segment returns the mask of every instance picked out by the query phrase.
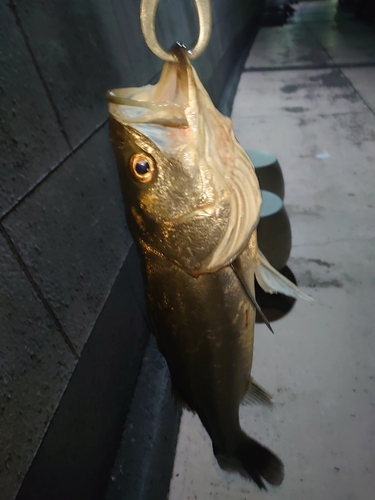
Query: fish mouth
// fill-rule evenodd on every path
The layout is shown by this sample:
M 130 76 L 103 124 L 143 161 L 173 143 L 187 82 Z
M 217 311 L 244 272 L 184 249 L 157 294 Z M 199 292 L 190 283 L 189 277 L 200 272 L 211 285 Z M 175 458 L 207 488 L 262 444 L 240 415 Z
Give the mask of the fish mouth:
M 136 88 L 111 89 L 106 96 L 109 103 L 109 112 L 113 119 L 119 123 L 134 137 L 134 128 L 152 142 L 164 156 L 177 162 L 189 179 L 195 179 L 196 192 L 192 193 L 192 200 L 187 203 L 191 210 L 183 215 L 178 221 L 172 217 L 174 224 L 190 225 L 193 221 L 201 222 L 204 218 L 218 221 L 219 226 L 225 218 L 225 230 L 212 253 L 201 263 L 200 272 L 212 272 L 232 262 L 244 248 L 257 225 L 260 214 L 261 199 L 260 190 L 254 167 L 243 149 L 235 138 L 231 121 L 217 110 L 198 76 L 189 59 L 188 53 L 183 46 L 176 44 L 170 50 L 174 57 L 174 61 L 164 63 L 158 84 Z M 206 204 L 209 189 L 211 201 L 217 205 L 217 212 Z M 169 221 L 172 213 L 168 211 Z
M 194 81 L 191 74 L 192 69 L 188 59 L 188 53 L 183 45 L 176 43 L 169 50 L 176 60 L 172 62 L 166 61 L 163 66 L 159 81 L 154 85 L 147 85 L 142 87 L 120 88 L 107 91 L 106 98 L 109 104 L 109 112 L 117 120 L 125 125 L 130 125 L 138 129 L 137 124 L 161 125 L 167 127 L 187 128 L 189 125 L 185 110 L 189 107 L 189 99 Z M 140 127 L 139 132 L 145 133 Z

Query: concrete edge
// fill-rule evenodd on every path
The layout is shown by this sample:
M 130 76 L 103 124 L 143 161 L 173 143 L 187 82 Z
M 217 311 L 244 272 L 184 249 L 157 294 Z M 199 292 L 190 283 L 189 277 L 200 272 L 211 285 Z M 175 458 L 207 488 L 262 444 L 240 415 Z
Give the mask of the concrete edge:
M 164 359 L 158 350 L 155 339 L 151 337 L 144 356 L 142 368 L 138 380 L 131 407 L 126 420 L 119 450 L 112 472 L 105 498 L 109 500 L 125 499 L 130 500 L 165 500 L 168 495 L 170 479 L 172 472 L 179 428 L 181 409 L 172 398 L 170 378 L 168 368 Z

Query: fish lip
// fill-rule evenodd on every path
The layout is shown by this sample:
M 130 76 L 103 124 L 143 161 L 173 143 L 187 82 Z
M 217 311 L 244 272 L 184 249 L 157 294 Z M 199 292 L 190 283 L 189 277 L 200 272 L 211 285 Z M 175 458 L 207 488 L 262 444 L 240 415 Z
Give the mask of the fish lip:
M 171 53 L 179 64 L 179 67 L 187 74 L 189 66 L 190 66 L 189 58 L 188 56 L 189 52 L 183 44 L 177 41 L 171 47 L 169 52 Z
M 116 89 L 111 89 L 106 92 L 105 97 L 108 103 L 123 105 L 138 106 L 142 105 L 142 101 L 137 101 L 128 97 L 123 96 L 124 92 L 128 91 L 128 89 L 126 88 L 114 88 Z
M 116 88 L 106 91 L 106 99 L 109 104 L 114 104 L 130 106 L 149 109 L 151 110 L 156 107 L 160 110 L 164 108 L 167 110 L 171 111 L 171 109 L 176 108 L 176 110 L 180 110 L 181 106 L 170 101 L 159 102 L 147 101 L 136 100 L 126 96 L 126 94 L 131 89 L 125 88 Z

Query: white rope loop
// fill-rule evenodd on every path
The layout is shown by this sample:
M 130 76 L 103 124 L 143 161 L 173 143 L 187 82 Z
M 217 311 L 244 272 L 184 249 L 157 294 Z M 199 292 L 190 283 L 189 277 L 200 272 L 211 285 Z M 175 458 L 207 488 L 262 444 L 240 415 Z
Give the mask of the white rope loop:
M 141 0 L 141 7 L 140 11 L 141 27 L 144 38 L 147 45 L 156 56 L 165 61 L 175 61 L 174 57 L 163 49 L 158 42 L 155 30 L 155 22 L 156 12 L 159 0 Z M 199 34 L 197 42 L 194 48 L 188 51 L 189 59 L 197 59 L 204 51 L 209 41 L 212 27 L 211 4 L 211 0 L 194 0 L 198 15 L 199 25 Z

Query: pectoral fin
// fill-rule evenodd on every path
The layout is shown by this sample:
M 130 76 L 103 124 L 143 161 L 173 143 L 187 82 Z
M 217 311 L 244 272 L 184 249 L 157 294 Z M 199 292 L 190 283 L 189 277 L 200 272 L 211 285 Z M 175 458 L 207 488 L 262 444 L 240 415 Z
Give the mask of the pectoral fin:
M 269 393 L 250 376 L 248 388 L 243 399 L 242 403 L 246 405 L 249 404 L 260 404 L 269 407 L 273 407 L 274 405 L 272 401 L 272 395 Z
M 255 298 L 247 282 L 247 278 L 244 274 L 242 267 L 241 262 L 238 257 L 231 265 L 231 267 L 239 280 L 243 288 L 254 307 L 258 312 L 261 316 L 264 322 L 272 333 L 274 332 L 268 320 L 265 316 Z
M 255 269 L 255 275 L 258 282 L 262 289 L 269 294 L 280 293 L 293 298 L 301 298 L 307 301 L 314 301 L 311 297 L 300 291 L 296 285 L 286 278 L 273 267 L 258 248 L 258 257 Z

